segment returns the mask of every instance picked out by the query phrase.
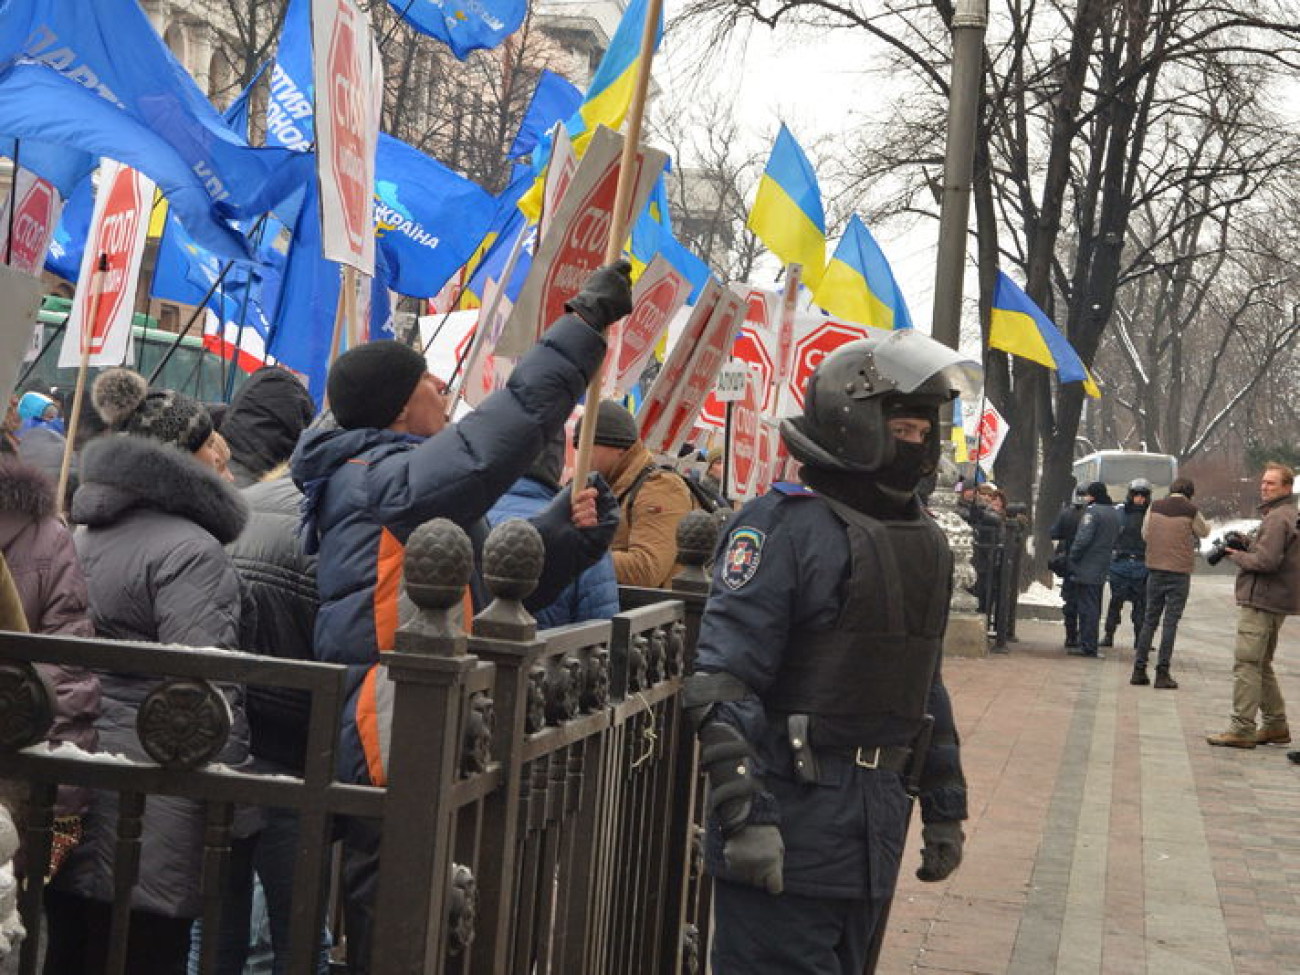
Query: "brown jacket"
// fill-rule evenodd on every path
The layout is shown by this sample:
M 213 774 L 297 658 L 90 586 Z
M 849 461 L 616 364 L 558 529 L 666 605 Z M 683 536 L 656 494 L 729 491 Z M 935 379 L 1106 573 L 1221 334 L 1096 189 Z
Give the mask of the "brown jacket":
M 1146 543 L 1145 562 L 1148 569 L 1185 574 L 1191 574 L 1195 566 L 1196 539 L 1206 537 L 1209 529 L 1195 504 L 1182 494 L 1173 494 L 1152 503 L 1142 524 L 1142 536 Z
M 1250 543 L 1248 550 L 1234 558 L 1239 571 L 1234 592 L 1238 605 L 1274 613 L 1293 615 L 1300 613 L 1300 546 L 1297 542 L 1297 502 L 1293 495 L 1260 506 L 1261 523 Z
M 679 520 L 693 508 L 692 496 L 681 475 L 671 471 L 656 470 L 645 479 L 629 507 L 623 498 L 644 468 L 655 466 L 655 460 L 644 444 L 639 441 L 624 453 L 611 478 L 613 491 L 623 505 L 622 518 L 611 545 L 616 577 L 620 585 L 660 588 L 667 588 L 676 570 L 677 560 L 676 530 Z

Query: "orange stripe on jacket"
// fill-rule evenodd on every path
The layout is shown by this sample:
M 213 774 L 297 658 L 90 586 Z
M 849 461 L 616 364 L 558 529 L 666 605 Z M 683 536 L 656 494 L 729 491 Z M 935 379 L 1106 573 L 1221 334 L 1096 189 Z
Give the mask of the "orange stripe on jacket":
M 384 767 L 378 724 L 378 709 L 376 699 L 376 689 L 380 668 L 377 662 L 368 671 L 359 690 L 355 714 L 358 733 L 372 786 L 386 786 L 386 771 Z
M 374 622 L 378 651 L 385 652 L 393 649 L 399 618 L 399 599 L 403 577 L 404 546 L 386 527 L 381 530 L 377 560 L 377 580 L 373 600 Z

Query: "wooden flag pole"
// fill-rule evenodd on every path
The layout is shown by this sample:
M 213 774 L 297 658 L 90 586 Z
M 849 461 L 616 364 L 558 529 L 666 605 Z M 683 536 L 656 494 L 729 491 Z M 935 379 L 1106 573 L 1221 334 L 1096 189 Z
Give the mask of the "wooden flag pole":
M 101 253 L 96 268 L 92 275 L 89 315 L 80 322 L 81 328 L 80 347 L 81 355 L 70 416 L 68 421 L 64 448 L 56 491 L 57 510 L 61 515 L 65 509 L 65 497 L 70 473 L 71 459 L 78 431 L 91 352 L 91 344 L 97 319 L 104 280 L 109 268 L 107 253 Z
M 605 258 L 606 265 L 612 263 L 620 257 L 631 216 L 628 212 L 636 172 L 636 156 L 640 141 L 642 124 L 654 53 L 656 34 L 662 8 L 662 0 L 648 0 L 634 89 L 627 117 L 627 125 Z M 586 415 L 589 420 L 581 425 L 573 478 L 576 490 L 584 486 L 590 466 L 590 457 L 594 439 L 596 414 L 604 378 L 604 365 L 603 361 L 591 378 L 586 395 Z

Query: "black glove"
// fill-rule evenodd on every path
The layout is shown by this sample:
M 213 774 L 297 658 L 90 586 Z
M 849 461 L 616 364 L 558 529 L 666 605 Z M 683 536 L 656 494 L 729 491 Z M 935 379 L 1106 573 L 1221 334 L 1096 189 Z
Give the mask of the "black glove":
M 595 559 L 599 559 L 610 546 L 621 519 L 621 507 L 617 498 L 610 486 L 599 472 L 593 471 L 588 474 L 587 485 L 597 489 L 596 505 L 597 525 L 589 528 L 580 529 L 589 546 L 598 549 Z
M 946 879 L 961 863 L 964 840 L 964 836 L 959 822 L 952 821 L 924 824 L 922 831 L 923 845 L 922 854 L 922 864 L 916 873 L 917 878 L 924 882 L 937 882 Z
M 783 887 L 783 864 L 784 848 L 779 829 L 776 825 L 750 825 L 737 830 L 726 839 L 723 852 L 726 865 L 732 880 L 765 890 L 773 895 L 782 893 Z
M 579 293 L 565 304 L 566 310 L 578 315 L 597 331 L 603 334 L 609 326 L 629 314 L 632 309 L 631 282 L 631 264 L 626 260 L 619 260 L 613 264 L 600 267 L 588 277 Z

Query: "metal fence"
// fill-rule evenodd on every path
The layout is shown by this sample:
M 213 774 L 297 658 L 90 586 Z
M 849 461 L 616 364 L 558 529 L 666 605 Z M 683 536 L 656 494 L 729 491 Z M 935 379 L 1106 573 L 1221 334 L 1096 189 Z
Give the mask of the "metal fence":
M 539 536 L 522 521 L 500 525 L 484 547 L 483 575 L 494 598 L 464 633 L 455 615 L 473 563 L 469 541 L 446 521 L 425 524 L 407 542 L 406 590 L 418 610 L 383 661 L 395 693 L 386 789 L 349 785 L 335 780 L 344 668 L 213 651 L 0 633 L 0 776 L 30 784 L 23 838 L 26 863 L 48 862 L 56 786 L 70 783 L 119 795 L 109 973 L 124 973 L 131 890 L 138 880 L 144 810 L 154 796 L 179 796 L 201 801 L 206 814 L 202 878 L 204 931 L 219 931 L 236 804 L 291 808 L 300 815 L 289 971 L 314 973 L 330 879 L 324 852 L 343 816 L 382 822 L 372 970 L 377 973 L 673 973 L 698 971 L 708 894 L 699 859 L 699 793 L 694 738 L 681 719 L 679 693 L 698 627 L 707 526 L 684 524 L 689 569 L 682 594 L 625 589 L 625 610 L 612 619 L 539 632 L 520 602 L 534 587 L 542 562 Z M 40 661 L 156 677 L 137 724 L 149 763 L 44 746 L 51 711 L 48 692 L 32 665 Z M 210 764 L 225 742 L 230 720 L 218 685 L 224 682 L 301 689 L 311 695 L 307 766 L 301 778 L 253 775 Z M 19 905 L 28 932 L 36 931 L 43 891 L 42 870 L 25 876 Z M 20 962 L 24 975 L 37 971 L 37 938 L 27 937 Z M 216 938 L 203 938 L 202 971 L 215 971 Z

